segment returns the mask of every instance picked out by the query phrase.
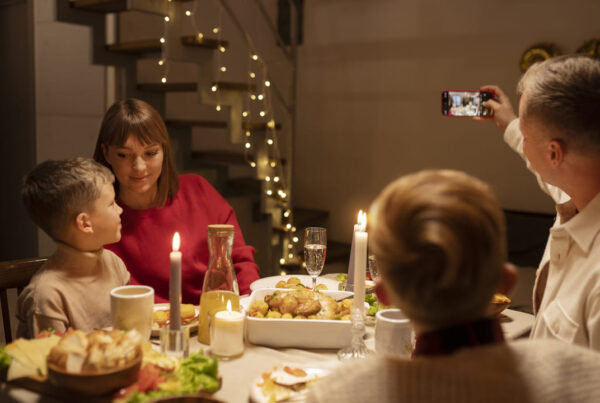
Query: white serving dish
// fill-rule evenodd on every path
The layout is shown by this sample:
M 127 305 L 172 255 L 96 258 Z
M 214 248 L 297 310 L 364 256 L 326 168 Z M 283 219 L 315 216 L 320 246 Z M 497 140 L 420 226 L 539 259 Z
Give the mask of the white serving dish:
M 339 320 L 297 319 L 270 319 L 247 317 L 246 339 L 254 344 L 276 347 L 319 348 L 339 349 L 349 344 L 351 340 L 351 322 Z M 283 289 L 269 288 L 264 288 L 253 291 L 247 303 L 246 310 L 254 300 L 263 300 L 265 296 Z M 335 299 L 351 296 L 353 293 L 345 291 L 322 291 L 323 294 L 328 295 Z

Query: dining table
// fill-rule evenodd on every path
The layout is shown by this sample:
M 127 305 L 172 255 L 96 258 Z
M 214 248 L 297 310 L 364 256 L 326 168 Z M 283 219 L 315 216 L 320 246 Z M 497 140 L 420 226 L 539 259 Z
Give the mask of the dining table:
M 342 363 L 337 357 L 337 349 L 318 349 L 276 348 L 268 346 L 254 345 L 246 341 L 243 354 L 237 358 L 219 361 L 219 372 L 222 382 L 220 389 L 212 397 L 225 402 L 259 402 L 251 398 L 256 386 L 261 380 L 261 374 L 270 371 L 275 367 L 287 364 L 302 366 L 325 367 L 331 370 Z M 505 309 L 499 317 L 506 340 L 513 340 L 527 335 L 533 323 L 533 315 L 515 310 Z M 12 385 L 8 383 L 1 383 L 0 388 L 0 402 L 46 402 L 51 403 L 65 401 L 49 396 L 40 394 L 22 387 Z M 374 325 L 366 325 L 365 344 L 372 354 L 376 354 L 375 349 Z M 199 342 L 197 337 L 193 336 L 190 339 L 190 352 L 196 352 L 200 350 L 210 353 L 210 347 Z M 86 399 L 87 403 L 106 401 L 108 399 Z M 153 340 L 153 348 L 159 349 L 157 340 Z

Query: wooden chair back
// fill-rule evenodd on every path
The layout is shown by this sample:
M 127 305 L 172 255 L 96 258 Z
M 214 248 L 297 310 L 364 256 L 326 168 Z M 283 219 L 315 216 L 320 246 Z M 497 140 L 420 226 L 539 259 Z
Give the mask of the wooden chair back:
M 29 282 L 32 277 L 48 258 L 33 258 L 5 261 L 0 262 L 0 306 L 2 314 L 4 337 L 7 344 L 13 341 L 12 333 L 12 329 L 10 321 L 10 316 L 8 294 L 8 289 L 17 289 L 17 296 Z

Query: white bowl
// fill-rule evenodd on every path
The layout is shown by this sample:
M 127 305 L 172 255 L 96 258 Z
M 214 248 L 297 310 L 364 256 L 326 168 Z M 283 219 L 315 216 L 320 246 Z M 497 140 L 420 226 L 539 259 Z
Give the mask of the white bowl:
M 321 348 L 339 349 L 351 343 L 351 322 L 339 320 L 303 319 L 274 319 L 247 317 L 246 338 L 250 343 L 274 347 Z M 248 306 L 255 300 L 264 300 L 264 296 L 283 290 L 274 288 L 264 288 L 253 291 L 249 299 Z M 324 294 L 336 299 L 350 296 L 354 293 L 345 291 L 320 291 Z

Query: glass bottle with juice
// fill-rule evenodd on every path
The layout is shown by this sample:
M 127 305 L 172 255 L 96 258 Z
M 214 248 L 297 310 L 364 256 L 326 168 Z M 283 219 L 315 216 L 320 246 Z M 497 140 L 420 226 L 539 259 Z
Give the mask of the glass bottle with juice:
M 207 230 L 208 236 L 208 245 L 210 255 L 207 270 L 204 279 L 202 293 L 200 300 L 200 306 L 198 330 L 198 338 L 201 343 L 208 345 L 210 344 L 210 324 L 216 312 L 222 311 L 227 309 L 227 302 L 231 300 L 231 306 L 232 310 L 239 310 L 239 291 L 236 277 L 231 257 L 234 233 L 234 229 L 233 225 L 209 225 Z

